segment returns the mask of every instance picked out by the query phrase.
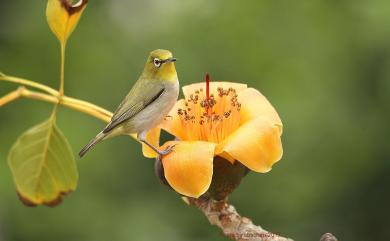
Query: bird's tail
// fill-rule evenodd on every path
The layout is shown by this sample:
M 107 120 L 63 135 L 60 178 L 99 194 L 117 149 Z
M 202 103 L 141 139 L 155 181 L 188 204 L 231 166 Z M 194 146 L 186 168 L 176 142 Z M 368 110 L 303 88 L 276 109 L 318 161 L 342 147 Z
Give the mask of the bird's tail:
M 79 153 L 79 157 L 81 158 L 82 157 L 94 146 L 99 142 L 105 138 L 106 136 L 107 135 L 101 132 L 97 135 L 97 136 L 90 141 Z

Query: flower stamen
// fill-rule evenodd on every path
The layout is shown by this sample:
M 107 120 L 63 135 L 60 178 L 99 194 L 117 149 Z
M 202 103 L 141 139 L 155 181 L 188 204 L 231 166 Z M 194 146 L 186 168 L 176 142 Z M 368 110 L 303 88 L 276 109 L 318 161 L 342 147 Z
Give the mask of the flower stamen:
M 218 143 L 220 142 L 239 127 L 240 117 L 240 111 L 241 105 L 238 101 L 238 96 L 235 89 L 231 87 L 227 89 L 220 87 L 218 87 L 214 93 L 210 93 L 210 77 L 207 73 L 205 78 L 206 86 L 206 94 L 202 88 L 195 90 L 185 101 L 184 108 L 180 108 L 177 112 L 185 129 L 188 140 L 200 140 Z

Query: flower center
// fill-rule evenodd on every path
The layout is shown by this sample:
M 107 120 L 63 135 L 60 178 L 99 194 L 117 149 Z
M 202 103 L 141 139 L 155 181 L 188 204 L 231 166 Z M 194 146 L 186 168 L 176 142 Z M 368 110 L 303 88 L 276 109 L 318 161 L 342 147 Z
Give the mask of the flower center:
M 199 140 L 219 143 L 239 127 L 240 117 L 240 113 L 241 104 L 238 102 L 236 90 L 232 87 L 225 89 L 221 87 L 217 87 L 215 94 L 210 94 L 209 81 L 209 77 L 207 73 L 206 78 L 206 91 L 201 88 L 193 92 L 185 102 L 185 108 L 179 108 L 177 112 L 186 131 L 187 139 L 185 140 Z

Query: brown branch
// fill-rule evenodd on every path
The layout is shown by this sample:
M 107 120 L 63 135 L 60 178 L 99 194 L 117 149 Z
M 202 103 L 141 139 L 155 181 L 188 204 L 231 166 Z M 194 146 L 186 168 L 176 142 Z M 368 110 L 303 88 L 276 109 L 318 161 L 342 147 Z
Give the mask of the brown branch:
M 232 205 L 229 204 L 225 201 L 216 201 L 211 199 L 203 198 L 196 199 L 194 198 L 183 198 L 186 203 L 195 207 L 202 211 L 212 225 L 218 226 L 222 231 L 225 236 L 237 241 L 293 241 L 292 239 L 283 237 L 263 229 L 261 226 L 257 226 L 248 218 L 241 216 Z M 320 241 L 338 241 L 331 233 L 327 233 L 322 236 Z
M 243 217 L 239 214 L 233 206 L 229 204 L 224 201 L 217 201 L 210 199 L 202 198 L 196 199 L 192 198 L 188 198 L 187 200 L 189 204 L 196 207 L 203 212 L 211 224 L 219 227 L 223 232 L 226 236 L 234 240 L 241 241 L 294 241 L 291 239 L 283 237 L 263 229 L 262 227 L 254 225 L 249 218 Z
M 325 233 L 321 238 L 320 241 L 338 241 L 337 239 L 333 234 L 329 233 Z

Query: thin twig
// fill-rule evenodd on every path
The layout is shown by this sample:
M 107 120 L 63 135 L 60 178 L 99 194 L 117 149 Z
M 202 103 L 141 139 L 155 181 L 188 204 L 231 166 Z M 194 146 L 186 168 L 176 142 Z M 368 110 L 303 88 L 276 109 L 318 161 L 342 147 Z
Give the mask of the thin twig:
M 29 86 L 43 91 L 51 95 L 56 98 L 51 98 L 46 95 L 42 94 L 38 92 L 31 91 L 25 88 L 23 97 L 32 98 L 38 96 L 34 99 L 44 100 L 53 103 L 58 103 L 58 100 L 54 100 L 59 98 L 59 92 L 52 88 L 42 84 L 29 80 L 17 77 L 9 76 L 0 76 L 0 81 L 4 81 L 21 84 L 25 86 Z M 77 99 L 71 97 L 63 96 L 61 99 L 63 105 L 70 107 L 77 110 L 81 110 L 81 108 L 89 113 L 95 113 L 94 116 L 106 122 L 108 122 L 112 116 L 112 113 L 109 111 L 96 105 L 89 103 L 89 102 Z
M 20 84 L 25 86 L 29 86 L 34 88 L 39 89 L 49 94 L 54 96 L 58 96 L 59 95 L 58 91 L 52 88 L 42 84 L 29 80 L 17 77 L 4 75 L 5 76 L 0 75 L 0 81 L 5 81 Z
M 82 111 L 87 114 L 90 112 L 94 113 L 98 116 L 94 116 L 103 121 L 108 123 L 111 119 L 113 113 L 103 108 L 86 101 L 81 100 L 74 98 L 65 96 L 63 97 L 62 98 L 62 105 L 67 106 L 74 109 Z M 81 107 L 83 109 L 78 109 Z
M 60 96 L 64 96 L 64 92 L 65 70 L 65 57 L 66 41 L 65 42 L 61 42 L 61 60 L 60 77 L 60 83 L 59 94 Z
M 16 90 L 11 92 L 0 99 L 0 107 L 13 101 L 21 97 L 32 99 L 39 100 L 55 104 L 59 104 L 64 106 L 78 111 L 87 114 L 103 121 L 107 123 L 110 121 L 113 114 L 109 111 L 103 108 L 85 101 L 65 96 L 61 97 L 61 101 L 59 101 L 59 97 L 50 95 L 35 91 L 30 90 L 25 87 L 20 87 Z M 137 140 L 136 134 L 130 134 L 131 137 Z
M 1 107 L 21 97 L 21 92 L 22 92 L 24 87 L 19 87 L 19 88 L 15 90 L 0 98 L 0 107 Z

